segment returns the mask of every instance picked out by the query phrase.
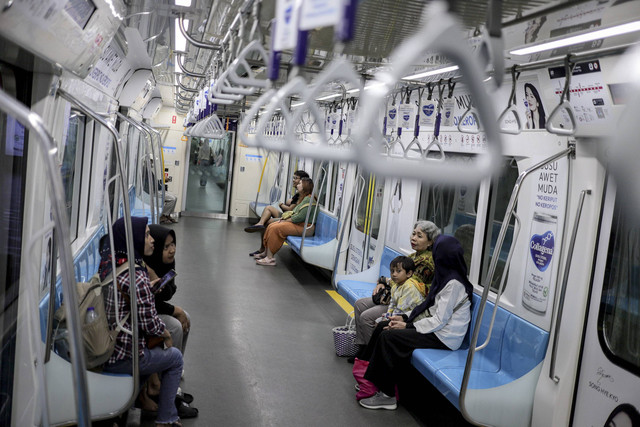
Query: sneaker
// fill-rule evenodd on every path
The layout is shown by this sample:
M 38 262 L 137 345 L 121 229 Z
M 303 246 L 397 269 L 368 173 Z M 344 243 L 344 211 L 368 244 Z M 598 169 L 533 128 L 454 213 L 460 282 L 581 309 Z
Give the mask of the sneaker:
M 397 402 L 395 396 L 390 397 L 383 393 L 384 392 L 379 391 L 373 396 L 359 401 L 360 405 L 366 408 L 371 409 L 378 409 L 397 410 Z

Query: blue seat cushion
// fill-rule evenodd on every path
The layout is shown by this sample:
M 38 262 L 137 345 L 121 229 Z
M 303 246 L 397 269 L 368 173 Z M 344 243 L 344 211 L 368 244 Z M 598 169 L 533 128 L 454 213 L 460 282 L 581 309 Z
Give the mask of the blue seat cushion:
M 337 292 L 342 296 L 353 306 L 359 298 L 371 297 L 373 290 L 375 287 L 375 283 L 364 282 L 352 280 L 342 280 L 337 283 Z
M 549 334 L 540 328 L 500 307 L 499 306 L 496 316 L 491 339 L 487 347 L 475 353 L 469 381 L 469 389 L 487 389 L 505 385 L 525 375 L 541 363 L 546 352 Z M 430 382 L 458 408 L 459 395 L 468 353 L 469 336 L 477 318 L 480 298 L 474 293 L 472 319 L 470 329 L 461 348 L 455 351 L 431 349 L 418 349 L 413 352 L 412 363 Z M 484 343 L 489 329 L 494 303 L 487 302 L 481 324 L 477 345 Z
M 338 219 L 320 211 L 318 211 L 317 219 L 315 225 L 314 236 L 305 236 L 304 245 L 310 247 L 323 245 L 335 239 L 338 225 Z M 287 241 L 294 250 L 300 255 L 300 252 L 302 237 L 296 236 L 287 236 Z

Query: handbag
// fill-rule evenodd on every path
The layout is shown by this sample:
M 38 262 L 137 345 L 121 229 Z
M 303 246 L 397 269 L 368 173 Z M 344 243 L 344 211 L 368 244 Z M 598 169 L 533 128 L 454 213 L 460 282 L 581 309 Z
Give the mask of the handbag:
M 378 388 L 370 381 L 364 378 L 364 376 L 367 370 L 369 365 L 369 361 L 363 360 L 356 358 L 354 362 L 354 366 L 352 372 L 354 377 L 356 381 L 359 386 L 359 390 L 356 394 L 356 398 L 358 401 L 362 399 L 370 397 L 376 394 Z
M 346 321 L 344 326 L 339 326 L 332 329 L 333 336 L 336 355 L 342 357 L 348 357 L 355 356 L 358 350 L 358 346 L 355 343 L 355 338 L 356 332 L 354 322 L 354 318 L 352 317 L 353 311 L 347 317 Z
M 282 214 L 281 219 L 284 220 L 291 218 L 292 215 L 293 217 L 293 211 L 286 211 Z
M 379 305 L 387 305 L 390 303 L 391 295 L 391 286 L 386 283 L 386 278 L 383 276 L 381 276 L 378 281 L 379 284 L 384 284 L 385 287 L 376 294 L 372 295 L 372 300 L 374 304 Z

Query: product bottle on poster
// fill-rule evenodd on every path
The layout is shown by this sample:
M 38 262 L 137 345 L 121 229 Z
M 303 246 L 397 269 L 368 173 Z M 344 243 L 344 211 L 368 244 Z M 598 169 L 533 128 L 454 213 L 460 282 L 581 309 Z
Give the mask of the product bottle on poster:
M 555 251 L 555 237 L 557 225 L 557 217 L 549 214 L 534 212 L 531 228 L 531 235 L 529 243 L 529 253 L 524 282 L 522 300 L 524 306 L 533 312 L 539 314 L 543 314 L 546 312 L 550 293 L 552 285 L 551 280 L 552 263 Z

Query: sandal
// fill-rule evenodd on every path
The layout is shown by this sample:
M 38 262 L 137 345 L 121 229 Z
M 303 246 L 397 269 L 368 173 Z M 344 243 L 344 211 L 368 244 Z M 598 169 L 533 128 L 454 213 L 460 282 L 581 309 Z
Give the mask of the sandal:
M 252 252 L 248 255 L 251 257 L 253 257 L 262 253 L 264 251 L 258 250 Z
M 276 262 L 275 258 L 268 258 L 264 257 L 266 258 L 256 260 L 256 264 L 264 266 L 276 266 Z
M 260 253 L 252 257 L 256 260 L 261 260 L 265 258 L 266 258 L 266 254 L 264 253 Z

